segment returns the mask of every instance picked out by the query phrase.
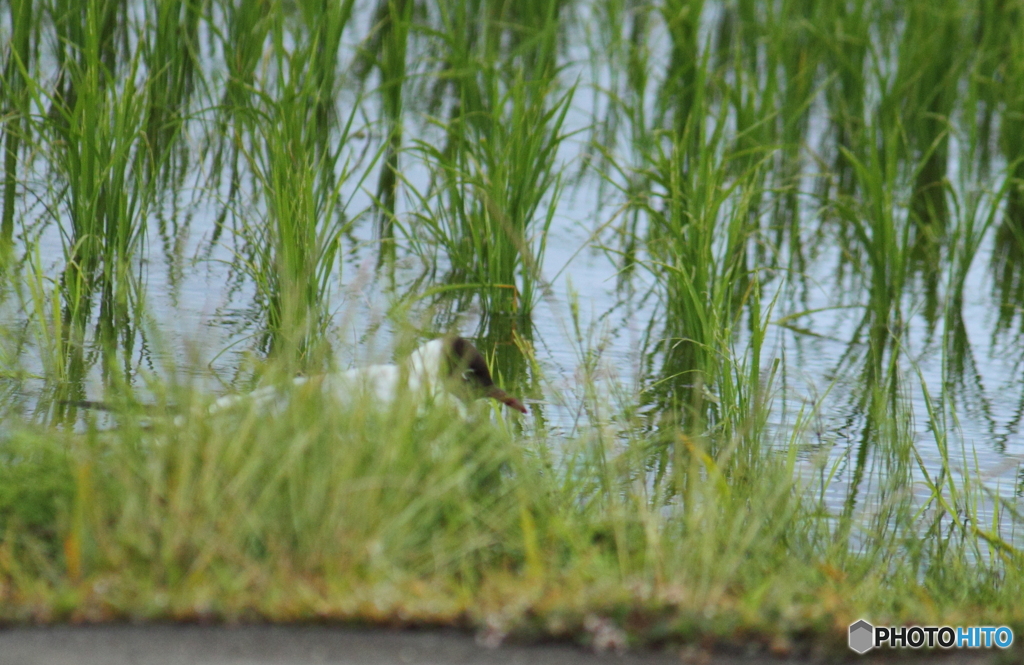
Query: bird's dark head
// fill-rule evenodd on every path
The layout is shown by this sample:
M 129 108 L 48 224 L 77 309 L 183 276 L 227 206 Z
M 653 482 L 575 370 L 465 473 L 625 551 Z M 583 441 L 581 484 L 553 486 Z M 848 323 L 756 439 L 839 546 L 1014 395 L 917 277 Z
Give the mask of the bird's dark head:
M 478 349 L 469 341 L 461 337 L 453 337 L 446 340 L 446 353 L 449 370 L 449 376 L 466 387 L 474 396 L 487 397 L 495 399 L 523 413 L 527 413 L 525 406 L 516 398 L 506 393 L 495 385 L 485 359 Z

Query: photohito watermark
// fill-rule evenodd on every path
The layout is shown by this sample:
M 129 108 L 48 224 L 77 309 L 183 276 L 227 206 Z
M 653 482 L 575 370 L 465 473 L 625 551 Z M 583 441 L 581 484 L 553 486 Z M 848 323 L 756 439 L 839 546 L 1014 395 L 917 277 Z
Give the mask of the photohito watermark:
M 890 648 L 905 648 L 940 647 L 945 649 L 952 648 L 1007 648 L 1012 645 L 1014 637 L 1012 629 L 1005 626 L 940 626 L 874 626 L 861 618 L 849 626 L 849 648 L 859 654 L 865 653 L 871 649 L 886 646 Z

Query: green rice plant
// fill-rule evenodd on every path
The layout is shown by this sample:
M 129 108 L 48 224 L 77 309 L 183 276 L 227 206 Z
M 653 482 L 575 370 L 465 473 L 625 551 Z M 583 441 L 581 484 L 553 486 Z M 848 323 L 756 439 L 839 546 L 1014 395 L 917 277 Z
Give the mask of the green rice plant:
M 863 162 L 849 151 L 843 150 L 854 171 L 858 191 L 857 199 L 840 199 L 837 206 L 843 221 L 850 225 L 862 252 L 868 297 L 863 316 L 845 357 L 837 364 L 837 372 L 859 354 L 863 363 L 854 397 L 862 427 L 838 537 L 844 549 L 858 499 L 864 493 L 877 497 L 887 512 L 878 514 L 877 538 L 897 537 L 889 528 L 894 524 L 902 526 L 908 520 L 894 515 L 911 509 L 912 457 L 916 447 L 907 424 L 913 421 L 908 409 L 910 387 L 905 380 L 904 357 L 908 340 L 909 315 L 905 311 L 905 303 L 921 251 L 920 222 L 909 209 L 915 195 L 911 183 L 918 183 L 921 171 L 928 168 L 929 154 L 908 169 L 903 152 L 905 145 L 899 118 L 886 123 L 884 116 L 865 130 L 873 137 L 866 153 L 868 160 Z M 950 302 L 956 303 L 956 286 L 962 287 L 970 261 L 981 237 L 970 210 L 959 220 L 953 236 L 965 243 L 957 246 L 959 259 Z M 935 325 L 935 291 L 926 285 L 924 315 L 928 325 Z M 910 204 L 899 199 L 902 193 L 909 193 Z M 935 273 L 925 278 L 938 280 Z
M 342 35 L 349 26 L 352 18 L 354 0 L 345 0 L 339 3 L 334 3 L 323 0 L 311 0 L 299 4 L 304 29 L 308 32 L 308 59 L 307 75 L 314 79 L 313 85 L 316 89 L 315 118 L 317 130 L 316 134 L 322 141 L 321 149 L 326 153 L 330 133 L 339 123 L 335 101 L 340 88 L 340 50 Z
M 335 210 L 339 191 L 320 188 L 315 174 L 320 166 L 316 157 L 294 132 L 302 132 L 309 117 L 303 114 L 288 115 L 288 106 L 284 104 L 282 117 L 268 116 L 261 124 L 265 133 L 254 168 L 262 182 L 268 206 L 266 219 L 243 224 L 241 232 L 251 243 L 252 259 L 246 262 L 267 318 L 261 345 L 266 351 L 286 355 L 292 351 L 303 357 L 310 351 L 309 344 L 318 337 L 328 323 L 329 290 L 344 227 Z
M 1019 226 L 1024 218 L 1024 185 L 1024 141 L 1020 136 L 1024 128 L 1024 95 L 1021 91 L 1021 85 L 1024 80 L 1024 48 L 1016 37 L 1016 30 L 1024 21 L 1024 9 L 1019 2 L 1011 2 L 1002 7 L 992 9 L 1002 26 L 996 46 L 987 51 L 998 63 L 998 68 L 993 74 L 1001 83 L 998 88 L 1001 98 L 996 100 L 1000 108 L 1000 127 L 999 142 L 1013 183 L 1008 195 L 1006 217 L 1007 223 Z
M 265 351 L 298 360 L 300 365 L 318 357 L 323 349 L 318 350 L 330 321 L 331 287 L 336 277 L 342 235 L 351 221 L 345 218 L 342 190 L 355 172 L 350 162 L 344 160 L 345 146 L 355 114 L 350 115 L 347 123 L 332 135 L 339 147 L 325 149 L 325 138 L 315 120 L 320 108 L 321 80 L 304 75 L 319 44 L 314 41 L 289 53 L 279 40 L 277 94 L 261 93 L 263 107 L 251 122 L 253 152 L 247 155 L 260 188 L 259 194 L 266 207 L 263 216 L 243 222 L 239 237 L 247 244 L 239 258 L 241 270 L 252 279 L 265 317 L 260 342 Z
M 215 182 L 221 175 L 227 150 L 230 176 L 228 196 L 221 207 L 211 245 L 221 239 L 227 215 L 234 211 L 240 194 L 245 191 L 239 157 L 243 152 L 255 149 L 259 142 L 247 142 L 247 137 L 260 129 L 254 124 L 261 116 L 267 97 L 302 95 L 309 106 L 308 138 L 326 164 L 334 159 L 336 133 L 352 119 L 337 114 L 336 97 L 341 89 L 343 64 L 339 61 L 341 38 L 351 19 L 353 2 L 330 3 L 317 0 L 290 5 L 247 0 L 240 3 L 224 3 L 227 28 L 223 38 L 227 69 L 216 121 L 207 134 L 208 147 L 214 147 L 211 177 Z M 333 187 L 334 175 L 328 167 L 318 172 L 327 190 Z M 287 77 L 301 71 L 301 81 L 293 84 Z
M 644 169 L 652 181 L 654 194 L 638 202 L 648 221 L 647 247 L 651 257 L 649 268 L 659 284 L 663 304 L 657 317 L 664 327 L 656 347 L 665 359 L 656 390 L 663 405 L 683 408 L 696 433 L 716 422 L 714 400 L 706 401 L 715 391 L 730 353 L 729 340 L 752 284 L 747 269 L 747 246 L 751 236 L 752 207 L 760 196 L 759 164 L 730 179 L 725 137 L 725 106 L 717 118 L 703 119 L 711 111 L 706 97 L 696 94 L 692 119 L 681 136 L 670 132 L 653 152 L 645 156 Z
M 1007 177 L 995 192 L 975 185 L 973 170 L 965 169 L 959 184 L 951 193 L 951 225 L 948 233 L 950 259 L 946 268 L 945 303 L 943 314 L 944 344 L 943 365 L 947 380 L 953 385 L 959 386 L 959 390 L 942 392 L 941 398 L 955 403 L 957 394 L 968 396 L 971 391 L 965 383 L 970 376 L 976 382 L 981 376 L 975 367 L 967 368 L 968 363 L 973 363 L 973 356 L 963 316 L 967 280 L 983 242 L 997 226 L 999 210 L 1005 203 L 1011 180 Z
M 450 142 L 446 150 L 421 142 L 417 148 L 436 174 L 439 185 L 435 196 L 420 195 L 426 214 L 415 214 L 415 225 L 406 231 L 410 237 L 422 229 L 441 251 L 451 271 L 444 279 L 450 283 L 469 285 L 481 299 L 485 330 L 489 321 L 511 316 L 522 334 L 532 333 L 531 313 L 543 289 L 540 267 L 561 186 L 556 164 L 558 146 L 566 139 L 563 128 L 573 89 L 550 100 L 551 84 L 528 81 L 520 74 L 505 84 L 496 68 L 486 66 L 481 87 L 470 93 L 464 89 L 460 115 L 444 126 Z
M 723 89 L 723 96 L 734 114 L 736 126 L 727 164 L 732 176 L 744 180 L 751 197 L 746 205 L 751 229 L 760 227 L 766 223 L 775 230 L 774 247 L 762 242 L 752 243 L 754 265 L 768 267 L 776 262 L 776 248 L 785 247 L 788 231 L 790 268 L 797 276 L 805 270 L 797 201 L 798 187 L 794 173 L 798 160 L 795 153 L 790 150 L 789 166 L 785 167 L 778 176 L 773 175 L 774 169 L 767 168 L 767 156 L 778 160 L 779 142 L 777 99 L 779 92 L 769 79 L 768 85 L 761 85 L 752 73 L 742 69 L 741 45 L 735 45 L 732 67 L 732 80 Z M 763 206 L 774 198 L 776 203 L 772 214 L 763 214 Z M 764 275 L 771 280 L 770 271 Z M 779 203 L 784 197 L 786 205 Z
M 33 62 L 32 33 L 40 21 L 31 0 L 15 0 L 10 3 L 10 12 L 12 31 L 9 49 L 0 54 L 4 59 L 1 83 L 3 91 L 0 95 L 0 108 L 4 117 L 3 128 L 4 170 L 3 197 L 4 201 L 0 219 L 0 270 L 5 270 L 9 255 L 13 247 L 14 223 L 17 189 L 18 157 L 25 128 L 25 118 L 28 114 L 28 83 L 26 79 L 34 69 Z
M 58 106 L 75 107 L 79 77 L 74 74 L 73 68 L 83 69 L 101 66 L 98 84 L 104 86 L 115 78 L 115 73 L 119 71 L 118 57 L 128 52 L 128 3 L 117 0 L 104 0 L 94 3 L 80 3 L 73 0 L 55 0 L 50 8 L 50 17 L 56 33 L 55 50 L 58 78 L 54 88 L 54 104 Z
M 416 146 L 434 173 L 438 198 L 427 208 L 426 196 L 435 192 L 417 193 L 429 212 L 415 219 L 444 251 L 451 268 L 450 281 L 480 284 L 484 315 L 504 313 L 522 317 L 520 324 L 527 322 L 538 297 L 538 279 L 548 230 L 562 184 L 556 166 L 557 151 L 566 138 L 563 128 L 576 88 L 565 91 L 558 85 L 555 62 L 561 3 L 550 0 L 538 0 L 529 3 L 495 4 L 476 14 L 462 3 L 444 3 L 441 8 L 438 38 L 445 53 L 443 80 L 452 87 L 453 105 L 449 121 L 438 124 L 445 131 L 445 145 L 440 147 L 421 142 Z M 530 325 L 519 325 L 524 334 L 530 334 Z
M 601 43 L 592 48 L 591 59 L 595 64 L 608 60 L 606 67 L 610 85 L 598 87 L 594 94 L 606 99 L 604 117 L 595 117 L 592 126 L 592 149 L 598 156 L 592 166 L 600 180 L 598 187 L 598 201 L 604 204 L 610 195 L 621 195 L 627 201 L 643 200 L 652 186 L 645 170 L 629 167 L 642 162 L 644 155 L 653 151 L 658 142 L 658 125 L 651 107 L 656 81 L 651 72 L 651 32 L 657 24 L 655 7 L 647 3 L 632 4 L 609 0 L 599 5 L 600 16 L 598 22 L 602 37 Z M 611 253 L 617 255 L 619 266 L 617 286 L 628 291 L 642 245 L 642 213 L 640 207 L 632 205 L 620 211 L 617 222 L 609 222 L 615 243 L 609 242 Z M 590 164 L 591 157 L 586 153 L 584 162 Z
M 140 140 L 145 118 L 144 93 L 138 90 L 139 58 L 134 58 L 123 80 L 115 87 L 106 80 L 113 74 L 104 67 L 100 7 L 90 5 L 80 54 L 68 66 L 70 96 L 59 91 L 52 96 L 33 86 L 34 102 L 42 108 L 44 98 L 52 103 L 52 116 L 35 120 L 40 126 L 35 135 L 52 132 L 56 140 L 47 147 L 59 184 L 52 209 L 64 244 L 65 261 L 60 281 L 64 311 L 64 343 L 68 399 L 79 394 L 87 363 L 85 358 L 86 328 L 92 319 L 94 303 L 98 300 L 96 344 L 105 358 L 104 369 L 113 369 L 118 355 L 123 359 L 125 371 L 129 373 L 138 324 L 138 313 L 143 296 L 139 288 L 137 253 L 145 234 L 145 219 L 154 194 L 141 171 L 133 168 L 146 148 Z
M 477 297 L 482 314 L 478 336 L 485 350 L 494 352 L 498 376 L 515 386 L 523 383 L 527 374 L 522 351 L 528 348 L 533 337 L 533 310 L 546 287 L 541 271 L 549 231 L 563 184 L 556 162 L 558 147 L 566 138 L 563 128 L 574 88 L 551 100 L 548 94 L 555 84 L 528 81 L 518 74 L 506 87 L 497 71 L 489 67 L 483 81 L 485 88 L 475 92 L 473 101 L 463 97 L 461 113 L 444 128 L 450 144 L 445 151 L 422 142 L 417 149 L 434 171 L 438 189 L 429 199 L 420 194 L 423 213 L 414 213 L 414 223 L 405 231 L 408 238 L 421 234 L 432 242 L 419 251 L 441 252 L 431 260 L 450 266 L 443 280 L 454 287 L 456 307 L 462 311 Z M 474 105 L 480 105 L 479 111 L 467 112 Z
M 667 99 L 683 100 L 688 120 L 677 126 L 679 107 L 671 108 L 673 131 L 641 126 L 643 115 L 626 110 L 633 132 L 631 148 L 638 162 L 633 168 L 615 164 L 627 202 L 620 234 L 626 237 L 624 249 L 627 264 L 633 260 L 637 239 L 643 237 L 649 260 L 642 262 L 654 277 L 661 302 L 656 320 L 651 322 L 645 339 L 663 365 L 647 377 L 651 384 L 649 395 L 662 409 L 681 414 L 691 436 L 714 432 L 712 451 L 725 441 L 758 441 L 765 412 L 760 347 L 765 324 L 761 319 L 758 280 L 750 275 L 747 252 L 756 231 L 768 156 L 775 151 L 772 126 L 776 119 L 770 92 L 762 94 L 754 80 L 743 69 L 743 47 L 733 44 L 735 76 L 720 76 L 712 67 L 712 51 L 706 48 L 688 68 L 694 79 L 684 84 L 677 81 L 664 86 L 684 86 L 671 94 L 663 86 L 660 99 L 662 115 L 669 111 Z M 737 355 L 733 338 L 747 306 L 751 307 L 752 346 Z M 680 59 L 679 45 L 686 40 L 685 23 L 699 4 L 675 8 L 678 31 L 672 50 Z M 671 441 L 660 449 L 658 466 L 662 474 L 668 467 L 670 450 L 681 450 Z M 732 111 L 740 132 L 734 140 L 728 129 Z M 642 109 L 643 101 L 623 102 L 623 108 Z M 684 456 L 670 461 L 678 468 L 685 468 Z M 666 77 L 677 79 L 685 74 L 670 70 Z M 740 360 L 749 351 L 750 366 Z
M 821 38 L 822 32 L 830 29 L 833 17 L 829 9 L 839 12 L 838 6 L 806 0 L 783 0 L 779 4 L 767 3 L 767 14 L 763 20 L 767 42 L 766 67 L 769 72 L 781 69 L 781 75 L 777 79 L 770 73 L 768 79 L 781 87 L 778 93 L 780 104 L 778 120 L 781 124 L 779 133 L 789 168 L 793 168 L 806 135 L 811 103 L 816 95 L 816 83 L 825 52 Z
M 827 87 L 825 98 L 828 104 L 837 146 L 856 151 L 864 139 L 865 114 L 870 91 L 869 53 L 872 47 L 871 29 L 874 4 L 869 0 L 859 0 L 852 3 L 837 3 L 833 5 L 832 28 L 823 25 L 818 39 L 828 51 L 825 57 L 828 69 L 836 78 L 835 82 Z M 835 173 L 840 194 L 850 194 L 854 183 L 852 170 L 840 151 L 836 149 L 832 168 Z
M 222 2 L 219 7 L 224 14 L 226 26 L 221 45 L 229 56 L 225 58 L 225 78 L 222 95 L 212 129 L 206 136 L 205 149 L 212 151 L 211 176 L 218 182 L 226 161 L 230 164 L 228 194 L 219 212 L 211 239 L 211 246 L 221 240 L 228 214 L 240 194 L 242 173 L 239 164 L 239 158 L 244 145 L 244 138 L 251 127 L 246 123 L 253 118 L 252 110 L 257 107 L 256 80 L 258 67 L 276 15 L 265 10 L 265 0 L 243 0 L 239 2 Z M 229 157 L 225 161 L 224 150 L 228 151 Z
M 889 332 L 902 330 L 901 297 L 910 273 L 911 226 L 901 213 L 898 202 L 901 180 L 900 138 L 897 125 L 896 131 L 879 123 L 868 130 L 874 133 L 871 141 L 865 146 L 867 159 L 863 161 L 851 152 L 843 151 L 848 161 L 852 164 L 858 185 L 858 199 L 845 199 L 837 205 L 843 221 L 851 227 L 863 253 L 869 287 L 866 317 L 875 377 L 879 375 L 884 353 L 890 341 Z
M 669 0 L 661 6 L 662 19 L 670 37 L 671 45 L 668 68 L 659 91 L 659 101 L 662 113 L 672 118 L 672 126 L 677 136 L 689 136 L 696 146 L 702 138 L 694 132 L 688 132 L 686 127 L 692 127 L 695 120 L 701 122 L 694 115 L 703 112 L 703 106 L 695 99 L 703 94 L 701 87 L 707 79 L 700 70 L 707 66 L 707 54 L 700 54 L 701 38 L 699 28 L 704 0 Z
M 147 73 L 147 91 L 149 95 L 145 133 L 148 149 L 143 155 L 150 159 L 148 167 L 153 175 L 169 175 L 172 163 L 169 158 L 189 112 L 190 103 L 198 83 L 202 84 L 202 70 L 200 63 L 199 27 L 203 14 L 203 3 L 198 0 L 159 0 L 146 6 L 148 13 L 144 38 L 139 45 Z M 184 175 L 186 163 L 184 159 L 177 173 Z
M 911 226 L 901 212 L 897 198 L 900 192 L 901 178 L 900 136 L 898 132 L 879 124 L 869 128 L 874 135 L 867 149 L 867 161 L 847 151 L 843 152 L 853 167 L 858 185 L 858 199 L 843 199 L 836 205 L 842 220 L 850 226 L 863 253 L 868 284 L 868 302 L 863 326 L 867 328 L 873 367 L 866 383 L 872 384 L 880 375 L 885 351 L 893 339 L 889 331 L 899 333 L 903 328 L 901 298 L 910 275 Z
M 965 6 L 958 2 L 921 2 L 911 4 L 907 12 L 907 23 L 900 42 L 897 69 L 894 82 L 895 90 L 902 100 L 901 118 L 912 160 L 922 160 L 917 173 L 910 209 L 916 221 L 932 234 L 941 235 L 947 216 L 946 204 L 948 149 L 948 125 L 958 95 L 956 82 L 960 79 L 967 63 L 967 50 L 959 46 L 964 42 Z
M 403 105 L 403 87 L 406 81 L 407 53 L 414 3 L 410 0 L 382 0 L 378 13 L 381 18 L 380 23 L 376 28 L 379 32 L 378 41 L 379 47 L 378 66 L 381 78 L 380 92 L 385 125 L 385 152 L 380 171 L 377 189 L 379 208 L 377 215 L 377 235 L 381 242 L 381 258 L 394 257 L 394 233 L 392 222 L 394 218 L 399 171 L 399 158 L 402 147 Z
M 997 329 L 1006 332 L 1017 318 L 1024 298 L 1024 275 L 1021 270 L 1024 253 L 1024 142 L 1021 135 L 1024 130 L 1024 94 L 1020 91 L 1024 82 L 1024 49 L 1014 35 L 1024 19 L 1024 8 L 1018 3 L 1009 3 L 992 9 L 993 32 L 992 39 L 995 43 L 987 50 L 990 68 L 986 101 L 999 110 L 999 146 L 1007 166 L 1008 185 L 1005 209 L 995 233 L 995 248 L 991 260 L 994 288 L 1001 303 Z

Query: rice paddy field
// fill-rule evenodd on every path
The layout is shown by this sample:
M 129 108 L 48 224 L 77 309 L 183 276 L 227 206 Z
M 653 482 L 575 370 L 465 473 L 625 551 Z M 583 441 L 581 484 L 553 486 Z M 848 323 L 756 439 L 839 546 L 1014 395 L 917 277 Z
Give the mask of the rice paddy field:
M 261 621 L 462 626 L 486 642 L 555 637 L 606 648 L 695 644 L 772 650 L 775 654 L 845 652 L 847 625 L 861 617 L 877 625 L 1007 625 L 1024 635 L 1024 8 L 1022 0 L 439 0 L 0 0 L 0 622 Z M 423 340 L 455 332 L 472 339 L 488 358 L 499 385 L 528 404 L 527 416 L 478 401 L 466 417 L 404 405 L 348 404 L 305 392 L 280 409 L 248 408 L 210 415 L 212 399 L 291 377 L 404 357 Z M 114 411 L 98 413 L 76 403 L 103 399 Z

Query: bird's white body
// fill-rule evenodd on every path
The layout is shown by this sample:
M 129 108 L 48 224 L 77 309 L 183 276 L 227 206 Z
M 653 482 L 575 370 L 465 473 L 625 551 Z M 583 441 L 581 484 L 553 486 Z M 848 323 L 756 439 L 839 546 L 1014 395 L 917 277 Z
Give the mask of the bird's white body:
M 464 414 L 464 407 L 444 389 L 446 365 L 444 339 L 435 339 L 424 344 L 415 350 L 403 364 L 376 364 L 332 374 L 311 377 L 297 376 L 292 382 L 295 387 L 307 385 L 318 385 L 325 394 L 343 402 L 361 398 L 372 398 L 377 405 L 384 408 L 392 405 L 399 396 L 414 400 L 419 404 L 431 402 L 450 402 Z M 256 390 L 246 395 L 227 395 L 216 399 L 209 409 L 212 413 L 244 403 L 282 407 L 287 398 L 286 392 L 277 386 L 267 386 Z
M 342 403 L 362 400 L 379 408 L 387 408 L 399 401 L 414 404 L 419 412 L 427 405 L 448 405 L 465 418 L 467 414 L 464 403 L 449 390 L 455 389 L 465 398 L 492 398 L 522 413 L 527 413 L 526 407 L 517 399 L 495 386 L 483 355 L 467 340 L 460 337 L 446 337 L 427 342 L 419 347 L 402 364 L 379 364 L 316 377 L 298 377 L 292 380 L 293 389 L 318 389 Z M 215 400 L 208 408 L 211 414 L 243 404 L 280 411 L 287 404 L 291 392 L 279 386 L 267 386 L 245 395 L 226 395 Z M 67 403 L 80 408 L 116 411 L 115 407 L 103 402 L 83 400 Z M 184 424 L 184 415 L 174 417 L 176 423 Z

